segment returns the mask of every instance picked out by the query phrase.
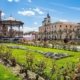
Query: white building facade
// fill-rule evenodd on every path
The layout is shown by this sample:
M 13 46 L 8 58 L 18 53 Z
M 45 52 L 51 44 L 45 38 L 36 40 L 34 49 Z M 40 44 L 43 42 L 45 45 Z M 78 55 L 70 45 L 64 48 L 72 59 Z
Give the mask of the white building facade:
M 62 22 L 58 21 L 60 22 L 51 23 L 51 19 L 48 13 L 46 18 L 44 18 L 44 20 L 42 22 L 42 26 L 39 27 L 39 39 L 41 40 L 48 39 L 46 40 L 51 40 L 60 39 L 61 40 L 66 38 L 71 40 L 75 39 L 79 39 L 79 35 L 80 31 L 78 34 L 77 32 L 79 27 L 79 31 L 80 29 L 80 28 L 79 24 L 75 23 L 67 22 Z

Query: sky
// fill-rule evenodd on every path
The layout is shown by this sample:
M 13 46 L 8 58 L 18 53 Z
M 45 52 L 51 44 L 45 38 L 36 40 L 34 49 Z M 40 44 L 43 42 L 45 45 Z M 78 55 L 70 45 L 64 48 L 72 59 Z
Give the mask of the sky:
M 34 31 L 38 31 L 38 29 L 42 23 L 43 19 L 46 17 L 47 13 L 49 13 L 51 17 L 51 21 L 53 22 L 60 21 L 77 22 L 76 23 L 80 22 L 80 0 L 0 0 L 0 9 L 2 12 L 2 17 L 3 19 L 7 19 L 10 16 L 14 17 L 16 20 L 20 20 L 24 22 L 24 26 L 23 31 L 25 32 Z

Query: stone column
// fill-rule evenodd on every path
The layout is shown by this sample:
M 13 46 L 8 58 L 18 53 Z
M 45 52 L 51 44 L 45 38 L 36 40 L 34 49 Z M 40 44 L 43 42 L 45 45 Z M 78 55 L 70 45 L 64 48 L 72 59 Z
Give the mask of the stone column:
M 12 32 L 13 28 L 12 30 L 12 23 L 10 26 L 10 37 L 13 37 L 13 30 Z
M 22 36 L 20 37 L 23 37 L 23 30 L 22 31 L 22 35 L 21 33 Z M 22 24 L 22 29 L 23 29 L 23 25 Z
M 20 37 L 20 24 L 18 27 L 18 37 Z

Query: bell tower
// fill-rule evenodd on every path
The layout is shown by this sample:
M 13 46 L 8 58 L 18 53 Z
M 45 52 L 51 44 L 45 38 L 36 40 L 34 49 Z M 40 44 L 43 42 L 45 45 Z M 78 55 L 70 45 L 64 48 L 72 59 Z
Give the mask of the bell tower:
M 50 24 L 51 22 L 51 18 L 48 12 L 47 17 L 47 23 Z

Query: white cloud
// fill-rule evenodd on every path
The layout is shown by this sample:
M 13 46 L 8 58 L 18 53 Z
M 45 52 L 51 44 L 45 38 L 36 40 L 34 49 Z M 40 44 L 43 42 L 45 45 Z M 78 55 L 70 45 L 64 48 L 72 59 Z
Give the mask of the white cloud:
M 20 14 L 24 16 L 34 16 L 36 13 L 40 15 L 45 13 L 38 8 L 32 9 L 34 8 L 30 8 L 27 10 L 23 9 L 22 11 L 18 11 L 18 14 Z
M 70 6 L 62 4 L 56 3 L 52 3 L 50 4 L 62 7 L 73 10 L 80 11 L 80 7 Z
M 19 2 L 21 0 L 8 0 L 8 2 Z
M 4 17 L 5 15 L 6 14 L 2 12 L 1 16 Z
M 67 22 L 69 21 L 65 19 L 61 19 L 58 21 L 63 22 Z
M 34 8 L 36 9 L 32 9 L 39 14 L 43 14 L 45 13 L 38 8 Z
M 31 1 L 33 0 L 28 0 L 29 3 L 33 2 Z
M 35 31 L 38 31 L 38 27 L 23 27 L 23 32 Z
M 35 22 L 33 23 L 36 25 L 39 23 Z
M 13 2 L 13 0 L 8 0 L 8 2 Z
M 30 8 L 27 10 L 24 9 L 24 8 L 20 11 L 18 11 L 18 14 L 20 14 L 24 16 L 33 16 L 37 14 L 41 15 L 45 13 L 38 8 Z
M 80 7 L 68 7 L 71 9 L 75 10 L 80 11 Z
M 18 14 L 20 14 L 24 16 L 34 16 L 35 14 L 35 12 L 30 10 L 24 10 L 22 11 L 18 11 Z
M 19 2 L 21 0 L 14 0 L 15 2 Z
M 51 3 L 49 4 L 54 5 L 62 7 L 69 7 L 65 5 L 64 4 L 56 3 L 55 3 Z

